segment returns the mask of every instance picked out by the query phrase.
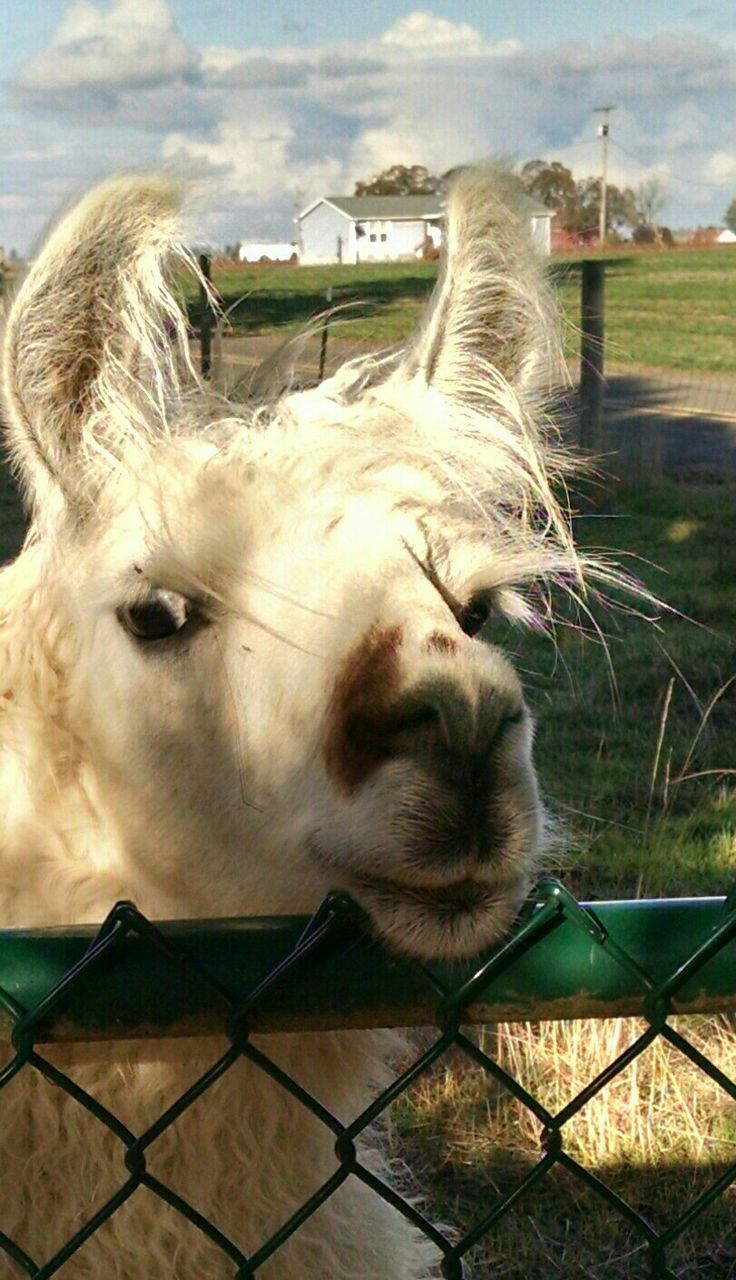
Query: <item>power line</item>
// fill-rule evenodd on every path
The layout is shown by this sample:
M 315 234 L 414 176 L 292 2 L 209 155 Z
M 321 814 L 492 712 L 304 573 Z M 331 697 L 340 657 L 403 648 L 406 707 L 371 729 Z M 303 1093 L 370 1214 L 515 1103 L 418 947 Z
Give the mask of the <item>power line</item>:
M 723 192 L 728 186 L 730 179 L 725 179 L 723 183 L 714 182 L 706 179 L 687 178 L 670 172 L 667 180 L 683 185 L 701 188 L 707 188 Z M 632 161 L 643 170 L 652 167 L 611 137 L 609 141 L 612 147 Z M 567 152 L 595 148 L 599 145 L 597 141 L 590 139 L 567 144 L 559 148 Z M 732 185 L 736 187 L 736 167 Z
M 728 186 L 728 180 L 724 183 L 717 183 L 703 179 L 693 179 L 682 177 L 673 173 L 668 173 L 668 179 L 681 184 L 696 187 L 706 187 L 723 192 L 724 186 Z M 641 159 L 625 148 L 619 143 L 612 140 L 612 146 L 633 161 L 641 168 L 647 167 Z M 736 171 L 734 174 L 733 185 L 736 185 Z

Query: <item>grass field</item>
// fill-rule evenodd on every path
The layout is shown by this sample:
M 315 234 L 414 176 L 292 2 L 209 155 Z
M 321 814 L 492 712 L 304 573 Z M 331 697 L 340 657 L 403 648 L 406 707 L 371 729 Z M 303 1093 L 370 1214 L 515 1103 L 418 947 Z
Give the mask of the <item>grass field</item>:
M 736 250 L 714 249 L 632 252 L 622 248 L 606 257 L 607 360 L 634 366 L 703 372 L 736 372 Z M 326 309 L 325 290 L 333 289 L 334 334 L 380 347 L 400 342 L 412 331 L 437 274 L 435 264 L 419 262 L 406 264 L 287 268 L 215 266 L 213 278 L 235 332 L 255 333 L 295 330 Z M 568 355 L 575 358 L 580 305 L 580 260 L 556 257 L 550 264 L 568 324 Z
M 736 372 L 736 252 L 730 254 L 727 249 L 671 250 L 628 253 L 624 248 L 606 257 L 606 344 L 608 360 L 647 367 L 698 372 Z M 577 260 L 556 259 L 554 268 L 566 316 L 574 327 L 579 323 L 580 266 Z M 576 350 L 573 337 L 570 349 Z

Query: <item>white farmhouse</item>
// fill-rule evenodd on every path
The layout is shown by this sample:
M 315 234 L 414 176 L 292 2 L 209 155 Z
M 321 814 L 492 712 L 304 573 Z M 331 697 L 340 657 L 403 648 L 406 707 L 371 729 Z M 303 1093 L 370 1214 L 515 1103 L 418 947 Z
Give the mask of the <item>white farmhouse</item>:
M 440 247 L 445 198 L 443 194 L 401 196 L 325 196 L 314 201 L 298 215 L 300 246 L 300 264 L 379 262 L 408 260 L 422 256 L 428 246 Z M 529 199 L 528 208 L 533 239 L 543 253 L 549 253 L 551 248 L 551 221 L 553 212 Z

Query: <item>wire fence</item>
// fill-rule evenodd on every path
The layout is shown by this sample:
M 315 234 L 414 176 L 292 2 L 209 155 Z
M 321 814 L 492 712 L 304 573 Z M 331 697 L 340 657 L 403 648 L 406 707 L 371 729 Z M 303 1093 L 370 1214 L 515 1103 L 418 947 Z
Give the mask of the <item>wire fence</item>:
M 566 329 L 571 392 L 560 391 L 561 418 L 578 444 L 602 458 L 602 470 L 630 484 L 668 481 L 713 486 L 736 485 L 736 375 L 733 368 L 732 317 L 717 299 L 724 258 L 714 251 L 706 260 L 710 266 L 689 302 L 685 301 L 690 284 L 677 273 L 663 282 L 661 268 L 669 260 L 654 253 L 649 297 L 629 296 L 621 281 L 631 274 L 626 255 L 570 261 L 552 259 L 552 276 L 567 301 L 572 324 Z M 308 292 L 299 275 L 289 296 L 282 288 L 269 292 L 267 275 L 256 302 L 254 294 L 231 303 L 214 328 L 212 314 L 202 303 L 196 311 L 200 328 L 199 358 L 203 372 L 212 376 L 217 389 L 236 398 L 291 387 L 311 387 L 348 359 L 386 349 L 407 336 L 400 332 L 385 337 L 380 326 L 372 336 L 364 321 L 360 337 L 353 331 L 355 315 L 374 312 L 377 319 L 391 298 L 389 280 L 367 280 L 362 287 L 354 280 L 345 286 Z M 273 326 L 254 333 L 229 324 L 230 316 L 241 304 L 264 309 Z M 405 293 L 392 301 L 407 306 L 428 294 L 432 278 L 404 282 Z M 301 319 L 304 326 L 273 362 L 290 319 Z M 593 313 L 586 303 L 586 274 L 599 276 Z M 659 312 L 670 289 L 670 314 Z M 676 359 L 668 349 L 674 342 Z
M 33 1280 L 50 1279 L 141 1187 L 161 1199 L 220 1249 L 236 1280 L 250 1278 L 348 1178 L 359 1178 L 425 1234 L 437 1250 L 445 1280 L 461 1280 L 468 1255 L 521 1200 L 534 1207 L 535 1188 L 556 1168 L 562 1168 L 632 1228 L 652 1278 L 674 1277 L 669 1251 L 686 1230 L 736 1182 L 735 1162 L 659 1230 L 565 1148 L 565 1125 L 660 1037 L 736 1101 L 736 1085 L 671 1022 L 674 1014 L 736 1009 L 736 892 L 728 898 L 579 904 L 557 881 L 548 880 L 529 901 L 508 941 L 476 966 L 427 965 L 390 957 L 371 939 L 359 909 L 345 895 L 331 895 L 313 918 L 152 924 L 130 903 L 118 903 L 100 929 L 11 930 L 0 934 L 0 1003 L 4 1034 L 13 1047 L 0 1078 L 0 1126 L 5 1088 L 22 1072 L 38 1072 L 108 1128 L 120 1145 L 128 1172 L 123 1184 L 49 1258 L 32 1258 L 4 1232 L 0 1206 L 0 1253 Z M 243 1057 L 291 1093 L 332 1135 L 336 1163 L 334 1175 L 249 1256 L 146 1166 L 148 1147 Z M 449 1051 L 463 1055 L 534 1116 L 542 1127 L 539 1159 L 508 1195 L 499 1195 L 459 1239 L 434 1226 L 422 1212 L 360 1162 L 359 1138 L 425 1073 Z M 43 1053 L 45 1043 L 106 1039 L 111 1058 L 117 1039 L 225 1034 L 226 1047 L 187 1091 L 143 1132 L 135 1134 Z M 432 1024 L 437 1034 L 361 1114 L 344 1124 L 289 1076 L 251 1039 L 255 1033 L 285 1030 Z M 473 1039 L 469 1024 L 530 1018 L 602 1017 L 623 1014 L 643 1017 L 646 1028 L 555 1115 Z

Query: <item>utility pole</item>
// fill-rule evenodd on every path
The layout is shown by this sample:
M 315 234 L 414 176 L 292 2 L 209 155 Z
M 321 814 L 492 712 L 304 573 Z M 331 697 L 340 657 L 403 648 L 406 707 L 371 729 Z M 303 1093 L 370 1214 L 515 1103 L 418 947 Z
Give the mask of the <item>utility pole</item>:
M 609 120 L 610 113 L 616 108 L 611 105 L 593 108 L 595 112 L 602 114 L 602 120 L 598 127 L 598 135 L 602 141 L 602 163 L 599 226 L 599 244 L 602 249 L 604 244 L 607 230 L 607 174 L 608 154 Z
M 294 228 L 294 238 L 292 243 L 296 244 L 296 249 L 298 260 L 301 261 L 303 248 L 301 226 L 299 215 L 304 203 L 304 191 L 299 186 L 295 186 L 293 194 L 293 213 L 292 220 Z

